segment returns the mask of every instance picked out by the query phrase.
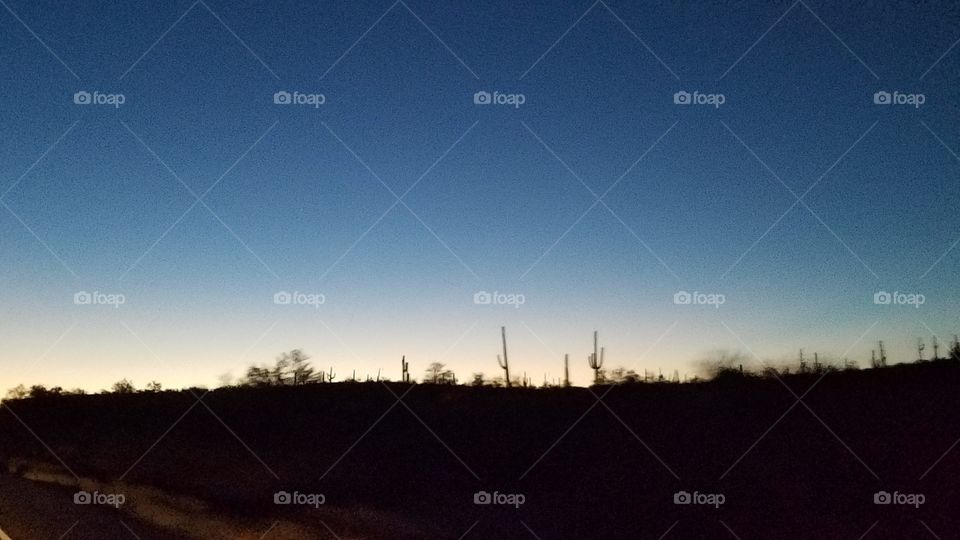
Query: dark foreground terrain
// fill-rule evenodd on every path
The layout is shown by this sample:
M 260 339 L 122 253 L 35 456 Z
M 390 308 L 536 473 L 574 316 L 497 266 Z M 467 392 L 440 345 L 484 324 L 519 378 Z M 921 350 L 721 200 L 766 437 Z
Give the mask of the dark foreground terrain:
M 680 384 L 658 383 L 570 389 L 512 389 L 371 383 L 314 384 L 301 387 L 71 396 L 6 401 L 0 411 L 0 457 L 8 464 L 0 481 L 0 527 L 15 540 L 25 521 L 63 510 L 63 527 L 39 527 L 35 538 L 56 538 L 75 522 L 78 539 L 85 528 L 108 527 L 99 537 L 124 537 L 123 525 L 101 523 L 113 519 L 143 530 L 142 537 L 279 538 L 839 538 L 956 538 L 960 529 L 960 448 L 953 448 L 960 435 L 960 365 L 944 361 L 869 370 L 759 378 L 731 374 L 707 383 Z M 79 485 L 127 495 L 123 509 L 71 504 Z M 301 497 L 323 494 L 323 505 L 274 504 L 277 491 Z M 483 491 L 509 504 L 475 504 L 476 493 Z M 678 491 L 710 504 L 675 504 Z M 40 499 L 34 518 L 23 508 Z

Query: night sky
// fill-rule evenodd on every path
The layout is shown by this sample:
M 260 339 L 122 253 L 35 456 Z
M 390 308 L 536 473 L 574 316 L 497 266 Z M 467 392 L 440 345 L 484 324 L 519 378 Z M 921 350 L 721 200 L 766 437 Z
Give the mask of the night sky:
M 216 385 L 222 373 L 239 377 L 250 363 L 269 363 L 281 351 L 302 347 L 319 367 L 398 379 L 401 354 L 418 378 L 431 361 L 445 362 L 464 380 L 476 371 L 496 376 L 500 326 L 507 326 L 513 372 L 539 382 L 561 378 L 563 353 L 571 353 L 573 383 L 587 384 L 593 330 L 599 330 L 609 366 L 695 375 L 698 361 L 740 351 L 748 365 L 794 361 L 800 348 L 837 360 L 845 355 L 864 366 L 881 338 L 892 361 L 916 359 L 916 339 L 939 336 L 943 351 L 960 327 L 957 317 L 960 209 L 960 10 L 948 3 L 824 2 L 635 3 L 618 1 L 450 2 L 83 2 L 0 0 L 0 387 L 37 383 L 98 390 L 123 377 L 170 386 Z

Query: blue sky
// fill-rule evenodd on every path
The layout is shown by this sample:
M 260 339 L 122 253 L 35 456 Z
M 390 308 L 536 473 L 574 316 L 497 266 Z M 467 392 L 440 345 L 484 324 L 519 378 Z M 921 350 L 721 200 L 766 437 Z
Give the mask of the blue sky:
M 396 2 L 196 2 L 64 5 L 6 0 L 0 15 L 0 126 L 0 255 L 0 385 L 37 382 L 99 389 L 122 377 L 171 385 L 216 384 L 218 376 L 302 346 L 319 366 L 396 377 L 399 356 L 406 353 L 416 377 L 431 361 L 444 361 L 464 378 L 476 370 L 495 375 L 499 327 L 507 325 L 515 371 L 537 380 L 560 377 L 563 352 L 572 354 L 574 382 L 587 383 L 592 330 L 600 330 L 612 366 L 694 374 L 696 362 L 721 350 L 751 351 L 766 361 L 788 361 L 799 348 L 866 362 L 877 339 L 886 340 L 892 358 L 913 358 L 916 337 L 950 339 L 960 326 L 956 318 L 960 183 L 958 83 L 960 18 L 949 5 L 873 4 L 856 7 L 810 2 L 633 5 L 621 2 Z M 723 294 L 722 306 L 674 304 L 678 291 Z M 521 306 L 474 304 L 477 291 L 524 295 Z M 274 304 L 278 290 L 324 296 L 320 306 Z M 277 91 L 324 96 L 319 107 L 273 103 Z M 923 294 L 923 305 L 873 303 L 878 291 Z M 76 292 L 123 294 L 122 306 L 74 303 Z M 477 91 L 523 96 L 522 106 L 473 103 Z M 724 97 L 720 106 L 674 103 L 679 91 Z M 122 105 L 74 103 L 75 92 L 124 96 Z M 878 90 L 902 97 L 922 95 L 923 105 L 873 103 Z

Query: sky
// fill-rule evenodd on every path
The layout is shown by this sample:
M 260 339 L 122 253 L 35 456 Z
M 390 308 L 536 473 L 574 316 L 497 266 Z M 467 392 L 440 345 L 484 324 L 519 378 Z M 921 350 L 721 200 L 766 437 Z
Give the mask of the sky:
M 538 383 L 562 377 L 563 354 L 570 353 L 572 383 L 589 384 L 593 330 L 599 331 L 608 366 L 696 375 L 699 363 L 725 352 L 741 352 L 747 364 L 795 362 L 799 351 L 867 363 L 877 340 L 885 340 L 890 361 L 915 359 L 917 337 L 948 343 L 960 329 L 957 313 L 960 222 L 959 10 L 947 3 L 869 2 L 854 6 L 811 0 L 791 2 L 635 3 L 617 1 L 371 2 L 61 2 L 2 0 L 0 24 L 0 388 L 37 383 L 97 391 L 124 377 L 141 386 L 154 379 L 169 387 L 210 386 L 297 347 L 343 379 L 353 374 L 398 378 L 402 354 L 417 378 L 434 361 L 444 362 L 464 380 L 476 372 L 499 375 L 500 326 L 506 326 L 512 372 Z

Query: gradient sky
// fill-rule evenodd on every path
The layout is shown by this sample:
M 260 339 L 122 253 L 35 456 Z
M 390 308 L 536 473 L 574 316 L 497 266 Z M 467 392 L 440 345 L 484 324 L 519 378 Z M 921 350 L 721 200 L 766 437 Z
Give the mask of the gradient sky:
M 141 386 L 153 378 L 169 386 L 217 384 L 218 377 L 299 347 L 343 378 L 353 371 L 398 378 L 399 357 L 405 353 L 417 378 L 431 361 L 447 362 L 464 380 L 477 370 L 496 375 L 500 325 L 507 326 L 514 372 L 539 381 L 562 376 L 562 354 L 571 353 L 574 383 L 587 384 L 591 331 L 598 329 L 611 366 L 694 374 L 697 361 L 729 349 L 780 362 L 795 359 L 798 349 L 866 362 L 878 338 L 886 340 L 892 360 L 915 358 L 915 338 L 937 334 L 946 343 L 959 328 L 958 305 L 960 142 L 958 95 L 960 12 L 947 3 L 869 2 L 855 8 L 824 1 L 642 5 L 626 2 L 336 2 L 34 2 L 3 0 L 0 16 L 0 321 L 0 390 L 24 382 L 98 390 L 125 376 Z M 272 95 L 281 90 L 324 94 L 323 106 L 276 105 Z M 323 306 L 274 305 L 273 294 L 282 290 L 325 295 Z M 673 304 L 679 290 L 724 294 L 722 307 Z M 924 294 L 922 307 L 873 304 L 879 290 Z M 75 305 L 79 290 L 126 295 L 124 306 Z M 721 107 L 673 104 L 679 90 L 725 95 Z M 476 291 L 523 294 L 521 307 L 473 304 Z M 525 95 L 523 106 L 474 105 L 475 91 Z M 923 106 L 873 104 L 879 90 L 925 95 Z M 124 95 L 120 107 L 74 104 L 75 91 Z

